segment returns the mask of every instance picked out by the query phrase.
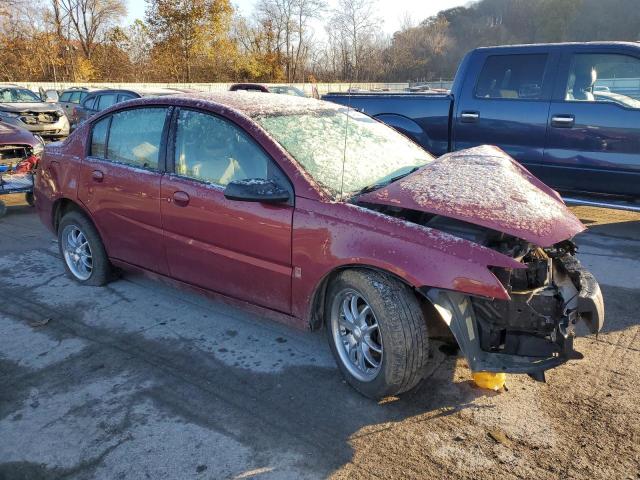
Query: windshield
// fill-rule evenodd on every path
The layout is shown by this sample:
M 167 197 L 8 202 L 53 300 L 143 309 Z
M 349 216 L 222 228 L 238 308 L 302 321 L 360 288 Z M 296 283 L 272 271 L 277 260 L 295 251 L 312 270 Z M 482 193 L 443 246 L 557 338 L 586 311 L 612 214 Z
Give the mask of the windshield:
M 5 103 L 31 103 L 42 102 L 42 100 L 34 93 L 27 89 L 17 88 L 0 88 L 0 102 Z
M 302 112 L 259 115 L 254 118 L 284 149 L 288 151 L 313 178 L 336 198 L 342 193 L 347 197 L 369 186 L 383 184 L 400 175 L 404 175 L 434 159 L 432 156 L 410 140 L 386 125 L 356 111 L 345 108 L 333 108 Z

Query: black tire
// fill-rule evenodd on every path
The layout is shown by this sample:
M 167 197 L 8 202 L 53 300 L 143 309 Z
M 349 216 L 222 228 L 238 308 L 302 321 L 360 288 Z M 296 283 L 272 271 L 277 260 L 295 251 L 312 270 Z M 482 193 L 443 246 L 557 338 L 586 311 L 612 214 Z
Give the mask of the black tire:
M 33 193 L 31 192 L 27 192 L 25 195 L 25 200 L 29 206 L 34 207 L 35 205 L 35 198 Z
M 0 218 L 4 217 L 5 216 L 7 212 L 7 208 L 5 203 L 1 201 L 0 202 Z
M 114 276 L 114 272 L 105 250 L 104 245 L 96 229 L 91 221 L 82 213 L 76 210 L 73 210 L 63 215 L 58 227 L 58 241 L 60 254 L 66 271 L 69 276 L 80 284 L 92 286 L 102 286 L 108 283 Z M 92 258 L 92 266 L 90 274 L 88 278 L 80 278 L 72 271 L 65 256 L 63 238 L 63 233 L 66 227 L 76 227 L 82 232 L 88 243 Z
M 341 272 L 329 286 L 326 297 L 325 314 L 325 324 L 330 347 L 342 374 L 350 385 L 367 397 L 377 399 L 405 392 L 416 386 L 425 377 L 429 356 L 429 344 L 427 326 L 421 306 L 412 289 L 390 275 L 371 270 L 359 269 L 352 269 Z M 350 368 L 337 350 L 341 347 L 336 340 L 332 320 L 337 303 L 341 303 L 344 292 L 355 291 L 366 301 L 374 315 L 381 335 L 380 343 L 383 347 L 378 371 L 374 378 L 363 381 L 350 372 Z

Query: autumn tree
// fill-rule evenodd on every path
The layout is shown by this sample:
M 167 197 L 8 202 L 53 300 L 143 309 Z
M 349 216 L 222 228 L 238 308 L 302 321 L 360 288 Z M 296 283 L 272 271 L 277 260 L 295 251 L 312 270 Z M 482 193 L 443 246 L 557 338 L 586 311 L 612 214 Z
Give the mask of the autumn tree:
M 146 20 L 154 42 L 154 59 L 170 71 L 177 81 L 193 82 L 193 69 L 197 66 L 206 68 L 207 62 L 224 63 L 225 57 L 233 47 L 228 36 L 233 10 L 229 0 L 147 0 Z

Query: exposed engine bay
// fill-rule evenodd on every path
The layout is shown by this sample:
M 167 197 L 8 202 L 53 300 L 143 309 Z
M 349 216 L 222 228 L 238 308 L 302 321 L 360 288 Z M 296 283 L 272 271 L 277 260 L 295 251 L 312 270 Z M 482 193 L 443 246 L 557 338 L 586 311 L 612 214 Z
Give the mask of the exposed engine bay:
M 592 274 L 582 267 L 576 257 L 576 245 L 568 239 L 547 248 L 540 248 L 526 241 L 476 225 L 442 216 L 387 206 L 367 205 L 371 209 L 414 223 L 439 230 L 485 246 L 525 264 L 527 268 L 513 269 L 491 267 L 492 272 L 505 288 L 512 300 L 502 300 L 466 295 L 455 292 L 426 288 L 421 290 L 449 326 L 463 352 L 467 356 L 471 370 L 499 371 L 531 374 L 535 379 L 544 380 L 544 371 L 572 359 L 582 357 L 573 348 L 576 327 L 582 320 L 593 334 L 602 328 L 604 320 L 604 307 L 600 289 Z

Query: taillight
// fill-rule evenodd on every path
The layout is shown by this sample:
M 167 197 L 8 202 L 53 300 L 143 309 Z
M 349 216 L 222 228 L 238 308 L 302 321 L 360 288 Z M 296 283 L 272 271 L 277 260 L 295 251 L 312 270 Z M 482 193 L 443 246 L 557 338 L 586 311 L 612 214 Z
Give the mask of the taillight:
M 71 118 L 73 122 L 76 122 L 77 120 L 78 112 L 77 107 L 73 107 L 72 113 L 71 114 Z

